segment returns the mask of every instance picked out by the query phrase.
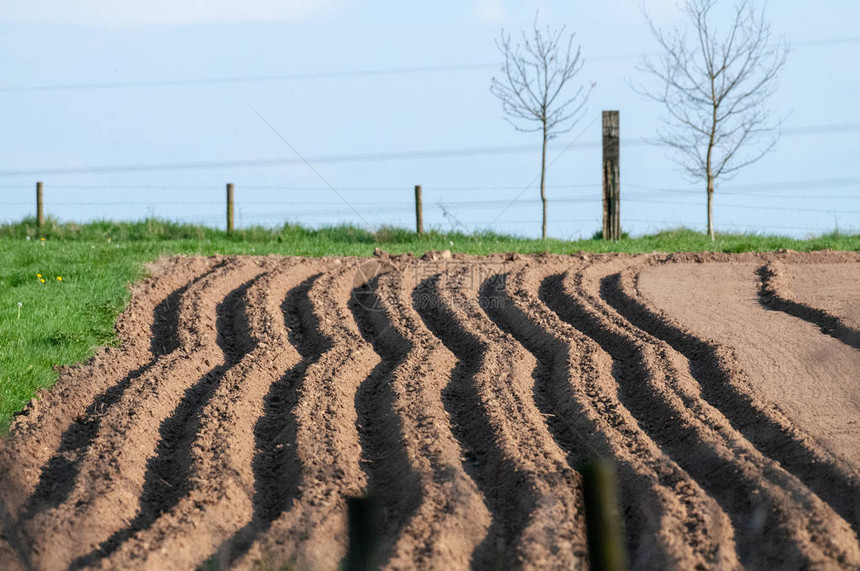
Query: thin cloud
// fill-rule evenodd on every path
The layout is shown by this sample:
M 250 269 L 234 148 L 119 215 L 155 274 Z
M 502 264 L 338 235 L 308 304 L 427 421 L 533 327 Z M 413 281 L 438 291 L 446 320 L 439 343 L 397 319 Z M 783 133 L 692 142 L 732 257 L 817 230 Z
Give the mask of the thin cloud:
M 125 28 L 147 26 L 165 26 L 236 22 L 294 22 L 311 20 L 325 17 L 345 6 L 347 0 L 114 0 L 4 0 L 0 5 L 0 23 L 43 23 Z
M 512 19 L 501 0 L 475 0 L 474 7 L 474 14 L 477 21 L 484 24 L 491 24 L 496 25 L 509 23 Z
M 643 8 L 651 17 L 656 24 L 673 24 L 681 17 L 682 13 L 679 0 L 612 0 L 605 5 L 614 20 L 620 23 L 627 24 L 642 23 L 642 12 Z

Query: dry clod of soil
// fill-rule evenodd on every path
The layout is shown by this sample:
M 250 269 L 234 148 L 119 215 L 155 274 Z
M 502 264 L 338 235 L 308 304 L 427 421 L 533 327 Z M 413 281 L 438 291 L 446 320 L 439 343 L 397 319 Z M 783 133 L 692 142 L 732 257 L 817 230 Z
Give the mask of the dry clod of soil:
M 470 257 L 448 251 L 392 256 L 377 248 L 373 258 L 308 259 L 283 257 L 169 258 L 152 266 L 153 277 L 137 285 L 117 327 L 123 346 L 101 350 L 89 363 L 63 370 L 56 386 L 28 404 L 0 444 L 0 559 L 8 569 L 102 569 L 289 568 L 337 569 L 349 554 L 349 498 L 369 496 L 376 502 L 374 564 L 389 569 L 589 568 L 580 465 L 594 455 L 609 459 L 616 468 L 628 558 L 634 569 L 860 568 L 860 254 L 838 252 L 749 254 L 555 255 Z
M 438 251 L 433 250 L 425 252 L 420 259 L 430 261 L 445 260 L 450 260 L 453 256 L 450 250 L 446 250 Z

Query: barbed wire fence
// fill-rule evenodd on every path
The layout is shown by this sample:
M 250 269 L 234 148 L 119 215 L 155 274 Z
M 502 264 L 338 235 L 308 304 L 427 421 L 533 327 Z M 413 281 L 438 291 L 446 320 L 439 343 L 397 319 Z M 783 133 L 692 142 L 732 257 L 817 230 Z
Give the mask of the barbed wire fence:
M 79 222 L 83 219 L 127 219 L 156 218 L 221 227 L 226 225 L 224 186 L 176 184 L 86 184 L 52 183 L 43 185 L 49 194 L 43 205 L 48 214 Z M 834 217 L 834 226 L 803 226 L 781 222 L 776 215 L 754 225 L 722 222 L 720 226 L 735 231 L 760 232 L 780 231 L 825 233 L 840 228 L 851 230 L 860 218 L 860 209 L 847 209 L 839 204 L 859 197 L 860 176 L 728 186 L 723 189 L 718 207 L 727 211 L 768 211 L 774 213 L 827 215 Z M 355 222 L 353 209 L 325 195 L 327 188 L 321 186 L 236 184 L 235 210 L 240 228 L 253 225 L 276 226 L 287 223 L 317 226 Z M 432 228 L 468 232 L 477 230 L 487 223 L 487 212 L 497 210 L 510 203 L 510 198 L 472 198 L 477 194 L 501 194 L 522 189 L 512 185 L 424 186 L 423 215 Z M 700 194 L 696 188 L 671 188 L 625 183 L 621 202 L 635 208 L 642 205 L 660 208 L 665 215 L 653 218 L 621 215 L 623 224 L 649 225 L 649 230 L 681 226 L 697 230 L 701 226 L 687 216 L 668 217 L 664 213 L 673 209 L 701 206 Z M 416 214 L 411 186 L 347 187 L 337 189 L 348 194 L 350 202 L 360 215 L 376 220 L 379 224 L 409 227 L 408 221 Z M 581 235 L 589 235 L 600 227 L 601 184 L 570 184 L 547 187 L 557 196 L 550 201 L 561 210 L 561 216 L 550 219 L 554 225 L 579 226 Z M 0 207 L 5 212 L 16 211 L 20 217 L 36 215 L 38 208 L 33 192 L 35 184 L 21 182 L 0 184 Z M 519 215 L 534 206 L 535 218 L 504 218 L 501 223 L 518 228 L 538 224 L 537 216 L 539 201 L 535 198 L 522 198 L 517 201 Z M 146 191 L 158 191 L 158 197 L 173 193 L 177 199 L 142 197 Z M 99 212 L 100 216 L 68 216 L 84 210 Z M 812 195 L 816 201 L 814 208 L 798 202 L 808 202 Z M 134 196 L 117 199 L 117 190 Z M 571 211 L 589 214 L 571 216 Z M 380 197 L 370 200 L 363 199 L 369 195 Z
M 149 176 L 153 173 L 190 172 L 212 181 L 211 170 L 229 171 L 239 175 L 246 168 L 274 167 L 301 163 L 300 159 L 279 157 L 254 159 L 0 170 L 0 207 L 4 213 L 14 211 L 19 219 L 33 212 L 33 177 L 46 178 L 48 214 L 69 220 L 162 218 L 216 227 L 225 224 L 223 185 L 175 183 L 80 183 L 68 181 L 80 175 Z M 377 226 L 392 225 L 411 227 L 410 219 L 416 207 L 411 185 L 338 186 L 336 194 L 320 184 L 259 184 L 238 182 L 234 208 L 239 227 L 252 225 L 275 226 L 286 222 L 316 226 L 374 220 Z M 827 233 L 838 229 L 855 231 L 860 224 L 860 202 L 860 176 L 728 185 L 718 188 L 718 210 L 733 216 L 747 212 L 759 213 L 754 223 L 739 223 L 720 216 L 719 228 L 734 231 L 765 233 Z M 508 184 L 456 185 L 424 185 L 423 213 L 431 228 L 470 232 L 485 229 L 494 212 L 505 211 L 526 188 Z M 649 231 L 682 226 L 697 230 L 703 226 L 688 211 L 701 206 L 699 188 L 674 188 L 629 182 L 622 172 L 622 224 Z M 590 237 L 601 225 L 601 183 L 549 185 L 551 208 L 550 224 L 555 237 Z M 312 163 L 351 163 L 408 161 L 506 155 L 533 151 L 533 145 L 518 145 L 389 152 L 367 152 L 309 157 Z M 538 211 L 538 199 L 527 196 L 516 200 L 517 208 L 501 217 L 498 224 L 519 234 L 536 219 L 512 217 Z M 824 133 L 860 133 L 860 123 L 847 122 L 784 128 L 783 137 L 807 137 Z M 621 138 L 622 148 L 648 145 L 645 137 Z M 602 141 L 573 141 L 566 148 L 601 148 Z M 640 213 L 659 209 L 659 216 L 651 218 Z M 798 215 L 803 215 L 804 225 L 797 224 Z M 345 200 L 336 200 L 342 191 Z M 773 216 L 760 216 L 765 210 Z

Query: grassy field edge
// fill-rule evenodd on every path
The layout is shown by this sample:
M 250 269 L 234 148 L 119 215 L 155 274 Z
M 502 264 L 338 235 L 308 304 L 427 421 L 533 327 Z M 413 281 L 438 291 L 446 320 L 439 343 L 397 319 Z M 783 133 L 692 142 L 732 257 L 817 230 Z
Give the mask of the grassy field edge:
M 713 243 L 702 233 L 680 228 L 611 243 L 596 239 L 570 241 L 517 238 L 488 232 L 471 234 L 433 230 L 421 236 L 402 228 L 386 227 L 374 232 L 348 225 L 312 229 L 290 224 L 275 228 L 253 227 L 235 231 L 231 236 L 218 229 L 152 219 L 126 223 L 107 221 L 78 224 L 49 221 L 40 232 L 33 218 L 19 222 L 0 226 L 0 433 L 4 432 L 13 416 L 41 389 L 50 387 L 58 377 L 57 366 L 86 362 L 100 346 L 118 344 L 114 324 L 129 300 L 130 285 L 146 276 L 145 265 L 165 255 L 231 255 L 370 256 L 377 247 L 393 254 L 413 252 L 417 257 L 430 250 L 449 250 L 476 255 L 504 252 L 531 253 L 550 252 L 555 254 L 618 252 L 630 253 L 696 251 L 740 252 L 785 249 L 806 251 L 826 249 L 860 251 L 860 234 L 832 233 L 801 240 L 778 236 L 751 234 L 720 234 Z

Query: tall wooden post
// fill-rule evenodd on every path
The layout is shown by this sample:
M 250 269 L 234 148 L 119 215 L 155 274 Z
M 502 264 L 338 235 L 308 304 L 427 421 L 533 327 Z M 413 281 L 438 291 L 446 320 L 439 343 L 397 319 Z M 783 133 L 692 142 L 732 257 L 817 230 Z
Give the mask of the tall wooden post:
M 43 201 L 43 183 L 40 181 L 36 183 L 36 196 L 37 224 L 39 232 L 41 232 L 45 224 Z
M 414 189 L 415 193 L 416 228 L 416 232 L 419 236 L 423 235 L 424 231 L 423 226 L 423 212 L 422 193 L 422 189 L 421 185 L 415 185 Z
M 227 199 L 226 222 L 227 225 L 226 230 L 228 235 L 233 234 L 234 224 L 234 184 L 229 182 L 226 186 Z
M 602 117 L 603 129 L 603 239 L 615 241 L 619 240 L 621 236 L 620 213 L 620 179 L 619 158 L 620 138 L 619 111 L 603 111 Z

